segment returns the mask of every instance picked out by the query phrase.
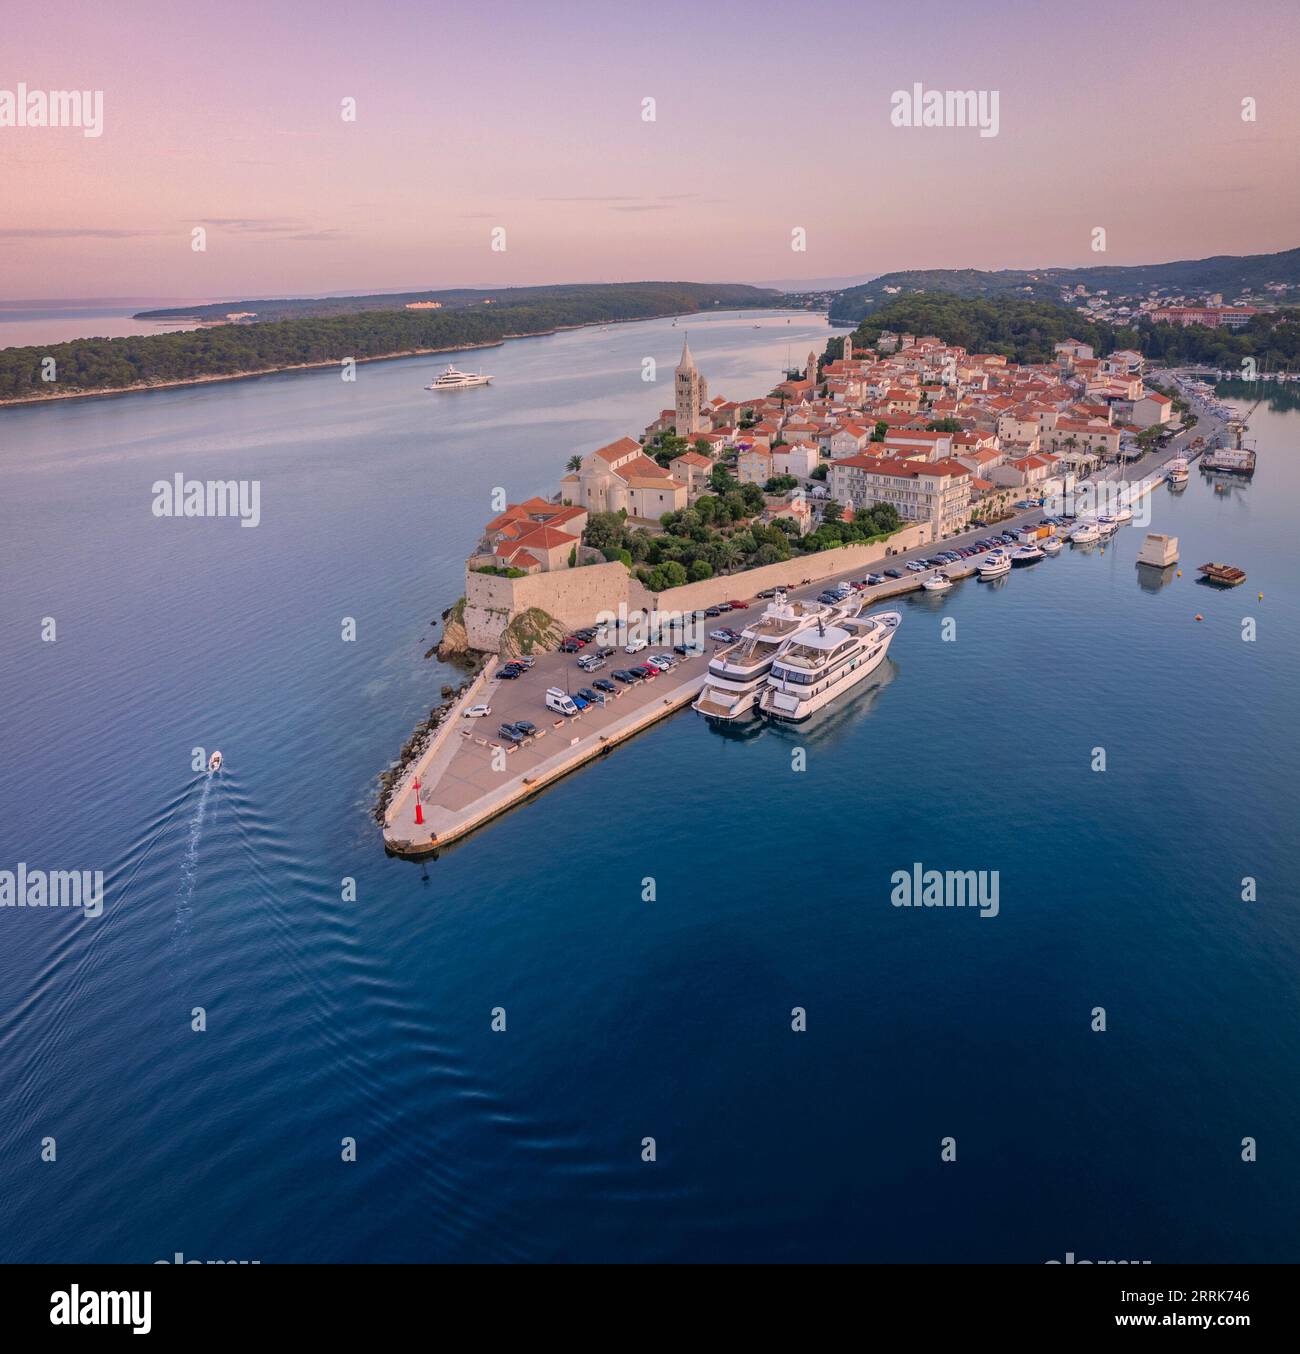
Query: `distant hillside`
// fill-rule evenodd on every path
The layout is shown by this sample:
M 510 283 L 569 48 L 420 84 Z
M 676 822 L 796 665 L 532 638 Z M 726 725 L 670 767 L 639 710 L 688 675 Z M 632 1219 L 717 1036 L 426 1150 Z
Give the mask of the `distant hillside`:
M 1293 310 L 1259 315 L 1240 331 L 1142 322 L 1134 326 L 1115 326 L 1083 316 L 1058 302 L 1012 295 L 963 297 L 941 292 L 892 295 L 860 321 L 852 337 L 855 353 L 875 347 L 883 330 L 920 336 L 933 335 L 970 352 L 999 353 L 1018 363 L 1052 362 L 1055 343 L 1070 338 L 1090 344 L 1099 357 L 1118 347 L 1136 349 L 1154 361 L 1172 363 L 1203 361 L 1219 367 L 1235 367 L 1245 355 L 1258 359 L 1262 370 L 1295 369 L 1300 365 L 1300 321 Z M 830 359 L 842 356 L 843 336 L 830 338 L 826 351 Z
M 229 313 L 254 312 L 258 322 L 303 318 L 317 318 L 373 311 L 402 310 L 410 303 L 437 301 L 441 310 L 462 310 L 477 307 L 516 307 L 528 305 L 612 303 L 620 313 L 686 313 L 715 306 L 730 308 L 770 306 L 780 300 L 778 291 L 745 285 L 680 282 L 641 282 L 621 284 L 574 284 L 494 289 L 456 289 L 315 298 L 288 298 L 232 301 L 138 312 L 136 319 L 161 320 L 192 318 L 212 322 L 223 322 Z
M 1175 292 L 1223 291 L 1228 296 L 1243 290 L 1261 288 L 1268 282 L 1300 284 L 1300 248 L 1278 253 L 1246 256 L 1225 256 L 1148 265 L 987 271 L 969 269 L 903 271 L 885 274 L 863 285 L 845 290 L 831 303 L 830 318 L 833 323 L 854 323 L 894 295 L 916 292 L 945 292 L 964 298 L 1015 296 L 1032 300 L 1059 300 L 1062 289 L 1082 285 L 1092 292 L 1131 295 L 1162 289 Z

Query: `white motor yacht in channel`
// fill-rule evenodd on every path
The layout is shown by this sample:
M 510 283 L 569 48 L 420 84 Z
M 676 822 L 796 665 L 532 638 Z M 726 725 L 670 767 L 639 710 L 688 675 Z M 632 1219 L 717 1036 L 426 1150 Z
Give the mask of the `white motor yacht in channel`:
M 1169 482 L 1174 485 L 1186 484 L 1190 477 L 1188 460 L 1182 456 L 1177 456 L 1170 463 L 1168 477 Z
M 1044 539 L 1040 544 L 1040 547 L 1045 554 L 1052 556 L 1059 554 L 1062 548 L 1062 543 L 1057 537 L 1053 536 Z
M 1012 568 L 1009 554 L 1005 550 L 995 549 L 985 556 L 978 567 L 979 578 L 991 579 L 1003 576 Z
M 1035 543 L 1026 543 L 1017 548 L 1010 556 L 1010 562 L 1013 567 L 1024 567 L 1038 562 L 1045 558 L 1044 551 Z
M 424 389 L 439 391 L 489 385 L 493 378 L 479 373 L 467 373 L 460 371 L 452 364 Z
M 953 581 L 947 574 L 941 571 L 936 571 L 923 581 L 922 588 L 927 591 L 934 592 L 945 591 L 953 587 Z
M 1096 521 L 1090 520 L 1084 520 L 1076 524 L 1070 535 L 1070 540 L 1076 544 L 1088 544 L 1097 542 L 1102 536 Z
M 902 618 L 900 612 L 888 611 L 817 624 L 787 640 L 776 656 L 759 701 L 760 712 L 769 719 L 798 723 L 865 680 L 883 661 Z
M 760 617 L 744 629 L 740 640 L 715 655 L 709 664 L 707 682 L 691 707 L 713 721 L 727 722 L 743 718 L 754 710 L 777 653 L 785 642 L 802 631 L 815 628 L 818 623 L 832 623 L 845 616 L 857 615 L 862 601 L 853 593 L 840 604 L 830 605 L 809 600 L 791 601 L 779 589 Z

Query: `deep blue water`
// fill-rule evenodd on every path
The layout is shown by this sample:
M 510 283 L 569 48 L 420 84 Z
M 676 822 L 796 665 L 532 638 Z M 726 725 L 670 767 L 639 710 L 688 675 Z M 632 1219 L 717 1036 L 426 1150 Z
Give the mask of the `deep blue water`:
M 552 489 L 569 455 L 641 427 L 668 399 L 682 332 L 665 321 L 521 342 L 473 356 L 498 384 L 451 396 L 424 393 L 436 359 L 364 365 L 352 386 L 324 372 L 0 413 L 0 711 L 0 867 L 103 868 L 104 916 L 0 909 L 0 1260 L 154 1260 L 165 1257 L 289 1260 L 824 1259 L 1039 1262 L 1060 1257 L 1296 1261 L 1300 1108 L 1300 848 L 1294 828 L 1298 412 L 1257 412 L 1261 467 L 1253 483 L 1218 492 L 1198 472 L 1182 496 L 1159 491 L 1154 526 L 1181 536 L 1184 574 L 1152 592 L 1133 566 L 1142 531 L 941 597 L 910 600 L 883 682 L 809 726 L 728 738 L 683 712 L 423 866 L 386 859 L 368 810 L 374 781 L 450 674 L 422 657 L 499 484 L 513 499 Z M 814 320 L 693 323 L 691 345 L 716 394 L 751 394 L 827 332 Z M 149 486 L 176 473 L 262 481 L 262 524 L 154 519 Z M 1000 872 L 1000 916 L 890 906 L 890 874 L 912 865 Z M 1194 583 L 1194 565 L 1214 557 L 1244 566 L 1250 583 L 1227 594 Z M 227 769 L 213 782 L 191 771 L 192 749 L 223 748 Z M 658 386 L 639 380 L 644 355 L 660 361 Z M 808 1032 L 791 1032 L 792 1007 L 807 1008 Z

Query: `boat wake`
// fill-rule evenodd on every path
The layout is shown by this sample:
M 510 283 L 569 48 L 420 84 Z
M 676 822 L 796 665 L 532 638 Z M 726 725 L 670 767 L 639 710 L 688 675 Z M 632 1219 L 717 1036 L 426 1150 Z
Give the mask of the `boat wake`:
M 188 935 L 190 915 L 198 873 L 198 853 L 214 778 L 210 773 L 204 776 L 198 801 L 190 821 L 187 843 L 180 865 L 180 887 L 177 895 L 174 925 L 175 936 Z

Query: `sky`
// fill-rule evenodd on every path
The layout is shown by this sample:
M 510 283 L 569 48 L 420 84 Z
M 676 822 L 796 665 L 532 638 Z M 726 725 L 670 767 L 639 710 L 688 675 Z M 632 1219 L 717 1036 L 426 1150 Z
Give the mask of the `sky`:
M 819 4 L 502 0 L 484 6 L 397 0 L 174 4 L 143 0 L 67 0 L 57 6 L 10 6 L 0 56 L 0 89 L 103 91 L 103 134 L 89 138 L 77 127 L 0 126 L 0 298 L 151 297 L 251 299 L 301 293 L 647 279 L 730 281 L 861 276 L 904 268 L 1116 265 L 1300 246 L 1300 4 L 1259 0 L 1245 24 L 1234 7 L 1188 0 L 1111 3 L 826 0 Z M 970 127 L 893 125 L 892 94 L 922 89 L 997 91 L 997 136 Z M 1095 227 L 1105 228 L 1105 253 L 1092 249 Z M 1242 99 L 1255 100 L 1255 121 L 1242 120 Z M 194 227 L 206 230 L 206 249 L 192 249 Z

